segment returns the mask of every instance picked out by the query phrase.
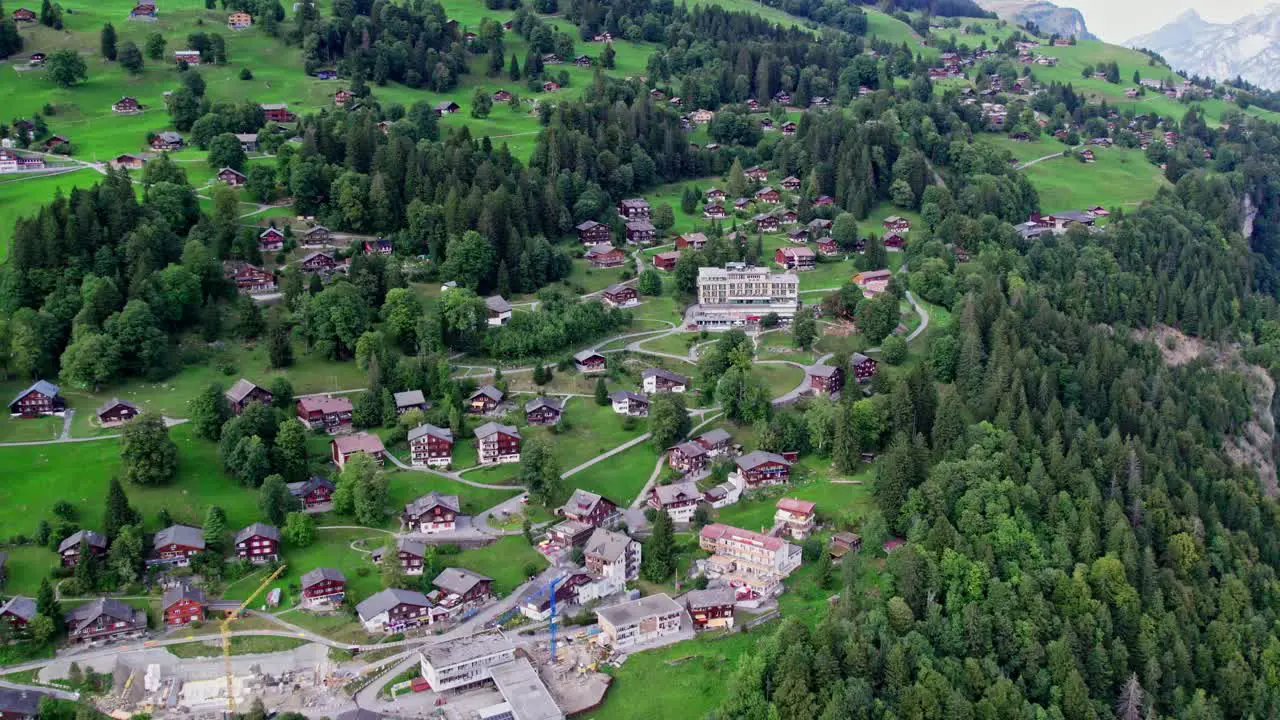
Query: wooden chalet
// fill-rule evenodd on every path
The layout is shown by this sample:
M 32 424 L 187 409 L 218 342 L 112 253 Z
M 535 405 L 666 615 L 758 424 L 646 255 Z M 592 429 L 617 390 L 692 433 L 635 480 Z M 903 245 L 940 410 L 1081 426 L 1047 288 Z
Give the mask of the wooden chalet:
M 525 416 L 527 424 L 537 426 L 550 426 L 558 423 L 563 412 L 563 403 L 559 399 L 544 397 L 536 397 L 525 404 Z
M 30 9 L 24 7 L 15 9 L 12 14 L 12 18 L 15 23 L 26 22 L 36 22 L 38 16 L 36 12 Z
M 347 460 L 359 453 L 363 453 L 372 457 L 378 464 L 382 464 L 386 451 L 379 437 L 365 431 L 353 434 L 336 436 L 331 442 L 331 457 L 336 466 L 340 469 L 344 468 Z
M 554 92 L 559 90 L 560 86 L 557 82 L 551 81 L 545 81 L 541 87 L 544 92 Z
M 476 446 L 480 465 L 520 462 L 520 456 L 522 439 L 516 427 L 491 422 L 481 426 L 475 430 Z
M 149 143 L 153 150 L 166 151 L 180 150 L 184 145 L 185 141 L 178 133 L 170 131 L 164 131 L 154 135 Z
M 673 469 L 685 474 L 696 473 L 700 472 L 706 468 L 709 462 L 709 454 L 703 446 L 693 441 L 686 441 L 668 449 L 668 465 Z
M 592 246 L 587 251 L 584 257 L 593 268 L 603 268 L 618 267 L 625 264 L 626 256 L 622 250 L 606 243 Z
M 105 536 L 91 530 L 80 530 L 65 538 L 59 545 L 58 550 L 62 567 L 75 567 L 83 558 L 86 552 L 98 557 L 105 556 L 108 549 L 108 542 Z
M 727 195 L 725 191 L 717 188 L 712 188 L 705 192 L 705 197 L 707 201 L 722 201 L 726 199 Z
M 768 178 L 768 171 L 760 166 L 754 166 L 744 171 L 745 179 L 756 182 L 766 182 Z
M 732 629 L 735 622 L 734 610 L 736 602 L 736 590 L 728 585 L 712 589 L 692 590 L 680 598 L 688 612 L 695 630 Z
M 260 105 L 267 122 L 284 123 L 291 123 L 295 118 L 294 114 L 289 111 L 287 104 L 281 103 L 269 103 Z
M 560 512 L 565 518 L 579 522 L 591 527 L 600 527 L 610 523 L 618 517 L 619 509 L 616 504 L 600 495 L 586 490 L 576 489 L 567 502 L 561 507 Z
M 389 633 L 400 632 L 429 622 L 431 603 L 421 592 L 396 588 L 390 588 L 378 592 L 356 605 L 357 615 L 367 631 Z
M 786 121 L 779 127 L 784 136 L 790 136 L 795 134 L 799 126 L 793 121 Z
M 332 496 L 335 489 L 334 483 L 328 479 L 320 476 L 312 476 L 307 480 L 292 483 L 288 483 L 287 487 L 291 495 L 298 499 L 304 509 L 309 509 L 331 502 Z
M 694 250 L 702 250 L 709 240 L 704 233 L 698 232 L 692 232 L 683 234 L 677 235 L 675 239 L 674 244 L 677 250 L 683 250 L 690 247 Z
M 652 211 L 648 202 L 643 199 L 623 199 L 617 206 L 618 214 L 624 218 L 629 220 L 644 219 L 650 219 Z
M 246 12 L 239 11 L 230 13 L 227 18 L 227 25 L 230 30 L 240 30 L 250 28 L 253 23 L 252 15 Z
M 189 66 L 199 66 L 202 62 L 202 56 L 200 52 L 195 50 L 176 50 L 173 54 L 175 63 L 181 65 L 183 62 Z
M 685 392 L 689 385 L 689 378 L 659 367 L 653 367 L 643 370 L 641 378 L 641 386 L 643 391 L 648 394 L 663 392 L 670 392 L 681 393 Z
M 191 558 L 204 551 L 206 547 L 203 531 L 199 528 L 179 524 L 170 526 L 158 532 L 154 537 L 152 558 L 148 560 L 148 564 L 183 566 L 189 565 Z
M 854 353 L 851 357 L 850 362 L 853 372 L 855 380 L 859 383 L 866 383 L 878 373 L 878 362 L 874 359 L 867 356 L 861 353 Z
M 18 393 L 7 405 L 11 415 L 23 418 L 33 418 L 61 413 L 65 407 L 65 403 L 60 394 L 60 387 L 44 380 L 39 380 Z
M 687 522 L 691 520 L 696 508 L 703 498 L 703 494 L 693 482 L 684 481 L 663 485 L 656 485 L 651 489 L 647 503 L 656 510 L 666 512 L 674 522 Z
M 258 133 L 236 133 L 235 136 L 239 142 L 242 150 L 246 153 L 250 153 L 257 152 L 258 148 Z
M 449 428 L 441 428 L 431 424 L 424 424 L 409 430 L 407 438 L 411 454 L 411 463 L 416 466 L 448 466 L 452 461 L 452 454 L 454 443 L 454 436 Z
M 638 219 L 626 222 L 625 227 L 625 233 L 626 241 L 630 244 L 647 244 L 651 242 L 655 239 L 657 231 L 655 226 L 647 219 Z
M 349 90 L 343 89 L 337 91 L 334 95 L 333 100 L 334 104 L 339 107 L 343 107 L 348 103 L 355 99 L 355 95 Z
M 623 307 L 627 307 L 638 304 L 638 293 L 635 288 L 627 285 L 619 284 L 614 284 L 607 287 L 601 294 L 601 299 L 605 304 L 616 308 Z
M 425 412 L 430 406 L 421 390 L 409 390 L 394 393 L 393 398 L 396 408 L 397 415 L 402 415 L 411 410 L 419 410 Z
M 444 610 L 443 614 L 451 618 L 470 608 L 474 608 L 493 598 L 492 579 L 464 568 L 447 567 L 431 581 L 436 589 L 427 595 L 433 601 L 437 610 Z
M 834 559 L 838 560 L 842 558 L 847 554 L 851 552 L 855 553 L 861 550 L 862 543 L 862 539 L 859 535 L 849 532 L 837 532 L 831 538 L 828 550 L 829 555 Z
M 785 269 L 801 272 L 813 270 L 816 266 L 816 254 L 811 248 L 801 246 L 797 247 L 783 247 L 775 250 L 775 263 Z
M 592 57 L 585 55 L 577 55 L 573 61 L 574 65 L 580 67 L 590 67 L 593 63 Z
M 501 404 L 504 398 L 504 393 L 492 385 L 486 385 L 477 389 L 468 399 L 468 404 L 466 410 L 469 414 L 489 414 L 495 412 Z
M 730 475 L 730 481 L 746 490 L 786 483 L 790 478 L 791 462 L 781 455 L 760 450 L 756 450 L 736 459 L 736 471 Z
M 816 240 L 816 248 L 818 253 L 825 256 L 832 256 L 838 254 L 839 250 L 838 245 L 834 239 L 829 237 L 824 237 Z
M 458 495 L 446 495 L 433 491 L 406 504 L 400 517 L 402 530 L 430 534 L 455 530 L 461 507 Z
M 145 164 L 145 157 L 136 154 L 126 153 L 117 156 L 110 161 L 111 165 L 118 168 L 137 170 L 142 169 Z
M 295 412 L 297 419 L 312 430 L 324 429 L 329 432 L 337 432 L 351 425 L 354 407 L 349 398 L 340 396 L 315 395 L 298 398 L 295 403 Z
M 727 212 L 723 206 L 718 203 L 704 205 L 703 214 L 704 218 L 714 220 L 722 220 L 727 218 Z
M 673 271 L 680 256 L 680 252 L 676 251 L 668 251 L 655 254 L 651 260 L 655 268 L 666 271 Z
M 845 376 L 841 367 L 817 364 L 809 367 L 807 371 L 810 389 L 817 394 L 830 394 L 838 392 L 843 388 Z
M 693 440 L 704 448 L 710 456 L 715 457 L 726 453 L 729 449 L 732 438 L 731 434 L 727 431 L 720 428 L 707 431 Z
M 493 93 L 492 99 L 495 103 L 511 101 L 512 93 L 503 89 L 499 89 Z
M 139 112 L 142 106 L 139 103 L 136 98 L 129 96 L 124 96 L 112 105 L 112 109 L 113 113 L 122 114 L 129 114 Z
M 99 598 L 66 613 L 64 617 L 64 624 L 68 641 L 73 644 L 89 642 L 99 643 L 127 637 L 141 636 L 147 629 L 147 614 L 145 610 L 136 609 L 118 600 L 106 598 Z
M 303 607 L 311 609 L 340 605 L 345 598 L 346 577 L 339 569 L 323 567 L 311 570 L 303 574 L 300 580 Z
M 0 606 L 0 622 L 8 624 L 11 632 L 15 635 L 20 636 L 24 635 L 28 624 L 38 614 L 36 604 L 34 599 L 22 596 L 14 596 L 7 602 Z
M 574 354 L 574 360 L 575 366 L 578 371 L 583 374 L 598 374 L 602 373 L 606 370 L 607 364 L 605 356 L 601 353 L 589 350 L 585 350 Z
M 268 270 L 246 263 L 224 262 L 227 278 L 235 284 L 238 292 L 250 294 L 275 292 L 277 286 L 274 274 Z
M 897 216 L 888 216 L 882 223 L 884 229 L 891 232 L 904 233 L 909 231 L 911 226 L 910 221 L 905 218 Z
M 594 220 L 586 220 L 576 226 L 579 240 L 583 245 L 593 246 L 611 243 L 611 232 L 609 226 Z
M 363 242 L 363 249 L 365 254 L 387 255 L 391 255 L 393 251 L 393 246 L 391 241 L 383 238 L 376 238 L 375 240 L 371 240 Z
M 338 263 L 332 254 L 324 251 L 314 251 L 302 258 L 300 264 L 304 272 L 313 273 L 318 273 L 331 272 L 338 267 Z
M 129 19 L 144 18 L 155 18 L 157 11 L 156 5 L 152 2 L 148 2 L 144 1 L 137 4 L 131 9 Z
M 789 176 L 780 181 L 781 187 L 785 190 L 794 192 L 800 190 L 801 182 L 799 178 L 795 176 Z
M 777 232 L 780 226 L 779 220 L 776 216 L 769 214 L 757 214 L 752 220 L 755 226 L 756 232 L 766 233 Z
M 258 247 L 261 252 L 274 252 L 283 249 L 284 241 L 285 237 L 282 231 L 274 227 L 268 227 L 261 232 L 258 237 Z
M 121 425 L 137 416 L 141 412 L 138 406 L 128 401 L 117 398 L 113 398 L 97 408 L 95 415 L 101 427 L 115 427 Z
M 615 413 L 633 417 L 644 417 L 648 415 L 650 401 L 644 396 L 634 392 L 625 390 L 619 390 L 610 394 L 611 405 Z
M 273 394 L 265 388 L 259 386 L 241 377 L 224 395 L 233 414 L 239 415 L 251 402 L 257 402 L 269 406 L 273 401 Z
M 254 523 L 238 532 L 234 539 L 235 552 L 238 558 L 257 564 L 278 560 L 280 545 L 280 533 L 277 527 L 258 522 Z
M 225 167 L 219 170 L 216 175 L 217 179 L 230 187 L 238 187 L 244 185 L 247 181 L 247 176 L 233 168 Z
M 461 108 L 456 102 L 450 101 L 443 101 L 436 104 L 433 109 L 437 115 L 441 116 L 458 112 Z
M 882 243 L 886 250 L 893 251 L 900 251 L 904 249 L 906 245 L 906 237 L 898 232 L 887 232 L 882 239 Z

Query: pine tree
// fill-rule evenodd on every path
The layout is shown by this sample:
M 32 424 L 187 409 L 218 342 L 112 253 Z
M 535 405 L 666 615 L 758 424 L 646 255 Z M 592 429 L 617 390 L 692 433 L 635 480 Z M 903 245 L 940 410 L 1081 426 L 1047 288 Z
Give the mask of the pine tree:
M 194 430 L 199 437 L 212 441 L 219 441 L 224 424 L 230 419 L 231 413 L 221 385 L 214 383 L 205 388 L 201 393 L 188 402 L 188 411 Z
M 269 524 L 278 527 L 282 526 L 289 512 L 297 508 L 292 505 L 297 501 L 289 492 L 283 477 L 278 474 L 272 474 L 265 478 L 259 492 L 259 509 L 262 516 Z
M 675 554 L 673 522 L 664 509 L 659 511 L 653 523 L 651 534 L 644 546 L 642 554 L 642 575 L 651 582 L 658 583 L 665 582 L 675 570 Z
M 517 57 L 513 54 L 511 58 L 508 75 L 511 81 L 519 81 L 521 78 L 521 69 Z
M 130 506 L 126 495 L 121 484 L 117 478 L 113 477 L 110 481 L 105 505 L 104 522 L 104 533 L 109 542 L 114 541 L 121 528 L 125 526 L 137 523 L 140 519 L 138 513 Z
M 227 520 L 224 511 L 218 506 L 211 506 L 207 509 L 203 527 L 203 534 L 208 552 L 219 553 L 225 550 L 225 537 L 227 530 Z
M 100 40 L 100 45 L 101 55 L 109 61 L 115 61 L 117 57 L 117 36 L 112 23 L 105 23 L 102 29 Z
M 597 405 L 602 406 L 610 405 L 610 401 L 604 377 L 597 378 L 594 390 L 594 398 Z
M 64 620 L 61 606 L 57 599 L 52 585 L 49 578 L 45 576 L 42 580 L 36 599 L 37 612 L 51 620 L 56 633 L 63 629 Z

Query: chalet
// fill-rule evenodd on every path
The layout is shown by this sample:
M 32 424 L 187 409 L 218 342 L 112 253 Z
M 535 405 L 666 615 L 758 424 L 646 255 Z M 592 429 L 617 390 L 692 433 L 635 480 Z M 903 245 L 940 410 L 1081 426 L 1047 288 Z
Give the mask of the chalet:
M 657 231 L 655 226 L 647 219 L 629 220 L 625 225 L 625 231 L 626 241 L 631 244 L 647 244 L 654 240 Z
M 552 53 L 544 54 L 542 60 L 544 65 L 553 65 L 562 63 L 563 59 L 560 55 Z
M 689 378 L 658 367 L 652 367 L 643 371 L 641 386 L 645 393 L 650 394 L 661 392 L 668 392 L 681 393 L 685 392 L 689 384 Z
M 760 122 L 760 126 L 762 130 L 766 131 L 770 131 L 774 130 L 774 124 L 772 119 L 765 117 Z
M 855 380 L 859 383 L 864 383 L 868 381 L 876 375 L 878 371 L 878 364 L 876 360 L 861 353 L 853 353 L 850 360 Z
M 184 145 L 184 140 L 177 132 L 166 131 L 155 134 L 149 145 L 155 150 L 165 151 L 180 150 Z
M 349 102 L 355 99 L 354 93 L 347 89 L 343 89 L 336 92 L 333 99 L 334 104 L 339 107 L 343 107 Z
M 809 247 L 783 247 L 775 250 L 775 263 L 785 269 L 803 272 L 815 269 L 816 265 L 816 253 Z
M 889 251 L 900 251 L 904 249 L 906 244 L 906 237 L 898 232 L 889 232 L 884 235 L 882 239 L 884 248 Z
M 108 547 L 107 538 L 97 532 L 86 530 L 79 530 L 66 538 L 59 544 L 58 551 L 61 558 L 62 567 L 75 567 L 82 558 L 82 550 L 86 549 L 95 556 L 101 557 L 106 554 Z
M 391 241 L 383 238 L 376 238 L 376 239 L 363 242 L 363 250 L 365 254 L 374 255 L 391 255 L 393 251 L 393 246 Z
M 651 489 L 648 504 L 656 510 L 666 512 L 674 522 L 689 522 L 703 496 L 694 482 L 683 481 L 672 483 L 668 485 L 656 485 Z
M 512 313 L 512 308 L 508 301 L 507 301 L 499 295 L 491 296 L 485 298 L 485 302 L 487 314 L 487 324 L 490 326 L 500 326 L 505 325 L 510 321 Z
M 699 109 L 691 113 L 689 117 L 690 121 L 698 125 L 704 125 L 709 123 L 714 119 L 715 113 L 712 111 L 705 109 Z
M 500 102 L 506 102 L 510 101 L 512 97 L 512 93 L 503 89 L 499 89 L 493 93 L 492 99 L 495 103 Z
M 234 135 L 239 142 L 242 150 L 246 153 L 252 153 L 258 150 L 258 133 L 238 133 Z
M 290 483 L 287 486 L 290 494 L 299 501 L 304 509 L 308 509 L 330 503 L 335 487 L 334 483 L 328 479 L 320 476 L 311 476 L 308 480 Z
M 700 232 L 694 232 L 678 235 L 676 236 L 674 244 L 678 250 L 683 250 L 690 247 L 694 250 L 700 250 L 704 248 L 708 240 L 705 234 Z
M 453 446 L 455 441 L 451 430 L 447 428 L 441 428 L 431 424 L 424 424 L 408 431 L 407 439 L 411 454 L 411 464 L 418 466 L 446 466 L 451 463 Z
M 783 104 L 790 104 L 792 98 L 789 92 L 784 91 L 780 91 L 774 94 L 773 99 L 775 102 Z
M 571 497 L 560 510 L 562 515 L 569 520 L 573 520 L 594 528 L 603 526 L 610 523 L 618 517 L 619 509 L 616 504 L 600 495 L 586 490 L 576 489 Z
M 345 588 L 346 582 L 345 575 L 339 570 L 333 568 L 324 567 L 311 570 L 303 574 L 300 580 L 300 586 L 302 594 L 302 607 L 310 609 L 340 605 L 345 597 Z
M 101 427 L 117 427 L 137 416 L 141 411 L 136 405 L 128 401 L 117 398 L 112 398 L 97 409 L 95 414 Z
M 758 182 L 766 182 L 768 178 L 768 171 L 758 166 L 753 166 L 744 172 L 746 178 L 751 181 Z
M 748 198 L 736 198 L 733 203 L 734 209 L 737 211 L 744 211 L 750 206 L 751 202 Z
M 450 101 L 443 101 L 436 104 L 433 109 L 437 115 L 441 116 L 458 112 L 461 108 L 456 102 Z
M 145 18 L 154 18 L 156 15 L 156 7 L 153 2 L 145 1 L 139 3 L 131 10 L 129 19 Z
M 800 179 L 794 176 L 788 176 L 781 181 L 780 184 L 783 189 L 789 191 L 797 191 L 800 189 L 801 183 Z
M 670 271 L 674 269 L 680 256 L 679 251 L 668 251 L 655 254 L 652 260 L 654 266 L 660 270 Z
M 634 287 L 620 284 L 614 284 L 609 286 L 602 292 L 601 297 L 602 301 L 607 305 L 617 308 L 622 307 L 629 307 L 638 304 L 638 294 Z
M 393 394 L 397 415 L 402 415 L 407 412 L 414 409 L 426 411 L 429 407 L 421 390 L 409 390 L 407 391 L 397 392 Z
M 819 254 L 826 256 L 832 256 L 838 254 L 839 250 L 837 243 L 833 238 L 827 237 L 817 239 L 816 247 Z
M 263 111 L 266 122 L 285 123 L 291 123 L 295 118 L 294 113 L 289 112 L 287 104 L 281 103 L 270 103 L 266 104 L 261 104 L 260 107 Z
M 724 454 L 728 451 L 732 437 L 729 432 L 721 428 L 717 428 L 701 435 L 693 440 L 704 448 L 709 456 L 714 457 Z
M 280 530 L 263 523 L 254 523 L 236 534 L 236 556 L 243 560 L 247 560 L 256 565 L 273 560 L 280 560 Z
M 777 216 L 782 224 L 791 225 L 798 223 L 798 215 L 794 210 L 781 208 L 774 211 L 775 216 Z
M 271 392 L 241 377 L 224 395 L 233 413 L 238 415 L 252 402 L 257 402 L 269 406 L 273 401 L 273 396 Z
M 862 544 L 862 540 L 860 536 L 850 532 L 837 532 L 832 536 L 828 550 L 828 554 L 835 560 L 839 560 L 849 553 L 860 551 Z
M 1109 217 L 1110 215 L 1109 211 L 1102 206 L 1097 205 L 1090 208 L 1086 211 L 1096 218 L 1101 217 Z
M 826 207 L 834 205 L 834 198 L 827 195 L 820 195 L 813 201 L 813 207 Z
M 737 458 L 735 471 L 729 475 L 729 481 L 746 491 L 762 487 L 786 483 L 790 478 L 791 462 L 779 454 L 757 450 Z
M 679 96 L 675 96 L 668 100 L 669 105 L 676 107 L 682 107 L 684 103 L 683 99 Z
M 651 208 L 648 202 L 643 199 L 625 199 L 620 201 L 617 207 L 619 215 L 628 220 L 647 219 L 651 218 Z
M 313 395 L 298 398 L 295 404 L 295 413 L 298 420 L 313 430 L 324 429 L 331 433 L 337 432 L 352 424 L 353 404 L 348 398 L 323 395 Z
M 121 98 L 112 105 L 112 112 L 119 114 L 132 114 L 140 111 L 141 107 L 136 98 L 130 96 L 126 96 Z
M 787 121 L 780 126 L 780 130 L 784 136 L 790 136 L 795 134 L 798 127 L 796 123 L 792 121 Z
M 12 14 L 12 18 L 14 22 L 35 22 L 38 16 L 36 12 L 27 8 L 17 8 Z
M 1079 155 L 1082 160 L 1087 163 L 1094 163 L 1096 160 L 1095 154 L 1092 150 L 1086 149 L 1081 151 Z
M 399 537 L 391 550 L 395 555 L 402 571 L 407 575 L 421 575 L 424 571 L 427 556 L 426 543 L 406 537 Z M 379 548 L 371 553 L 371 558 L 374 563 L 382 563 L 384 559 L 387 548 Z
M 819 394 L 831 394 L 839 392 L 843 387 L 845 378 L 843 369 L 839 367 L 820 364 L 816 364 L 809 367 L 807 371 L 810 389 Z
M 526 422 L 530 425 L 543 426 L 557 425 L 563 412 L 563 402 L 554 398 L 538 397 L 525 403 L 525 412 Z
M 551 81 L 547 81 L 542 84 L 541 88 L 543 92 L 554 92 L 559 90 L 561 86 L 557 82 Z
M 7 602 L 0 606 L 0 622 L 7 622 L 11 631 L 16 634 L 23 634 L 31 620 L 38 614 L 35 600 L 28 597 L 14 596 Z
M 147 564 L 185 566 L 189 565 L 191 558 L 205 550 L 206 546 L 203 531 L 199 528 L 179 524 L 167 527 L 156 534 L 153 541 L 153 556 Z
M 592 41 L 597 42 L 611 43 L 614 37 L 608 32 L 603 32 L 593 36 Z
M 780 201 L 781 197 L 779 192 L 771 187 L 767 186 L 757 190 L 754 194 L 754 198 L 756 202 L 771 204 L 776 204 Z
M 794 539 L 804 541 L 814 530 L 816 514 L 815 510 L 816 506 L 815 502 L 801 500 L 793 498 L 783 498 L 777 501 L 774 519 L 774 527 L 784 533 L 788 534 Z
M 196 66 L 200 65 L 202 61 L 202 57 L 200 52 L 196 50 L 176 50 L 173 54 L 175 63 L 179 64 L 184 63 L 190 66 Z
M 497 464 L 519 462 L 522 439 L 516 427 L 490 422 L 475 429 L 476 445 L 480 465 Z
M 39 380 L 16 395 L 8 405 L 11 415 L 26 418 L 32 418 L 57 414 L 63 411 L 65 405 L 58 386 L 43 380 Z
M 406 504 L 400 518 L 402 529 L 412 532 L 431 534 L 456 530 L 461 505 L 458 496 L 441 494 L 433 491 Z
M 337 71 L 332 69 L 323 69 L 316 71 L 314 76 L 319 80 L 335 80 L 339 77 Z
M 435 605 L 432 612 L 434 623 L 436 614 L 442 615 L 451 619 L 494 598 L 492 590 L 492 579 L 463 568 L 447 567 L 431 581 L 435 589 L 427 596 Z
M 338 263 L 332 254 L 322 251 L 314 251 L 303 257 L 300 264 L 304 272 L 313 273 L 322 273 L 331 272 L 338 267 Z
M 585 245 L 592 246 L 611 243 L 611 232 L 609 226 L 593 220 L 586 220 L 576 226 L 580 243 Z
M 283 232 L 274 227 L 268 227 L 261 232 L 258 238 L 258 246 L 260 251 L 265 252 L 272 252 L 282 250 L 285 237 Z M 243 180 L 243 175 L 236 173 Z M 229 170 L 227 167 L 223 170 Z
M 737 597 L 736 590 L 728 585 L 713 589 L 693 590 L 680 598 L 692 619 L 695 630 L 731 629 L 735 626 L 734 609 Z
M 724 207 L 720 204 L 707 204 L 703 210 L 703 215 L 705 219 L 720 220 L 727 218 L 727 213 Z
M 207 604 L 206 596 L 202 590 L 183 583 L 166 588 L 162 597 L 161 608 L 166 626 L 173 627 L 188 625 L 195 622 L 203 622 L 205 618 L 205 611 Z
M 753 219 L 756 231 L 762 233 L 778 231 L 780 224 L 778 218 L 772 215 L 766 214 L 757 214 Z
M 707 467 L 709 460 L 709 455 L 703 446 L 693 441 L 687 441 L 668 449 L 668 465 L 673 469 L 686 474 L 694 474 L 699 473 Z
M 649 401 L 646 397 L 632 391 L 620 390 L 610 394 L 611 405 L 615 413 L 635 417 L 643 417 L 648 415 Z
M 224 167 L 219 170 L 216 175 L 218 180 L 232 187 L 238 187 L 247 183 L 247 177 L 242 173 L 232 168 Z
M 301 236 L 301 244 L 304 246 L 314 246 L 327 244 L 330 238 L 330 230 L 324 226 L 316 225 L 304 232 Z
M 228 15 L 227 22 L 228 28 L 232 30 L 239 30 L 246 29 L 252 26 L 253 22 L 252 16 L 246 12 L 233 12 Z
M 723 201 L 727 196 L 724 190 L 716 188 L 710 188 L 705 194 L 706 199 L 709 201 Z
M 574 58 L 574 65 L 581 67 L 589 67 L 593 64 L 592 58 L 586 55 L 579 55 Z
M 831 99 L 821 96 L 815 96 L 810 101 L 809 106 L 812 108 L 821 108 L 830 107 L 831 103 Z
M 887 230 L 893 232 L 902 233 L 909 232 L 911 225 L 908 219 L 897 216 L 888 216 L 882 223 L 883 227 Z
M 142 169 L 145 164 L 145 158 L 139 155 L 127 153 L 116 156 L 109 163 L 115 167 L 136 170 Z
M 606 268 L 623 266 L 626 260 L 626 255 L 622 250 L 606 243 L 592 246 L 587 251 L 584 256 L 593 268 Z
M 471 414 L 489 414 L 495 412 L 501 404 L 504 398 L 503 392 L 491 385 L 486 385 L 477 389 L 468 399 L 467 412 Z
M 76 608 L 63 617 L 68 640 L 73 643 L 110 641 L 124 637 L 142 635 L 147 630 L 147 614 L 145 610 L 136 609 L 118 600 L 103 597 Z
M 357 605 L 356 612 L 366 630 L 372 632 L 396 633 L 415 627 L 429 621 L 430 601 L 420 592 L 395 588 L 389 588 L 374 594 Z
M 347 461 L 355 454 L 362 453 L 369 455 L 380 465 L 386 453 L 384 446 L 378 436 L 365 432 L 354 433 L 354 434 L 335 437 L 331 442 L 331 457 L 334 463 L 340 469 L 344 468 Z
M 815 218 L 809 222 L 806 226 L 810 233 L 810 237 L 816 237 L 829 235 L 833 224 L 831 220 L 820 218 Z

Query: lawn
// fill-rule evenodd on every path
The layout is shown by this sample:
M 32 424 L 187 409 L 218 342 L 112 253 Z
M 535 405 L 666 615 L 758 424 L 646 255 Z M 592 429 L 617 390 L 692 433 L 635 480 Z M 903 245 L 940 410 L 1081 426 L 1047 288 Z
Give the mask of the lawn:
M 804 378 L 804 370 L 791 365 L 779 364 L 756 364 L 752 369 L 753 374 L 764 379 L 766 385 L 769 389 L 771 398 L 775 398 L 789 392 L 798 386 Z
M 659 337 L 651 340 L 647 340 L 641 343 L 640 348 L 647 350 L 683 356 L 687 356 L 691 345 L 699 341 L 699 335 L 695 333 L 678 333 Z
M 1039 193 L 1043 212 L 1080 210 L 1099 204 L 1109 208 L 1123 207 L 1131 210 L 1142 202 L 1153 198 L 1160 187 L 1168 184 L 1159 168 L 1150 164 L 1141 150 L 1112 147 L 1107 149 L 1095 148 L 1096 162 L 1091 164 L 1081 162 L 1073 158 L 1056 158 L 1037 163 L 1023 171 Z
M 369 551 L 394 540 L 391 536 L 367 530 L 319 530 L 314 543 L 306 548 L 296 548 L 285 544 L 282 562 L 288 566 L 283 575 L 268 587 L 282 589 L 280 608 L 290 608 L 297 604 L 300 598 L 299 582 L 303 574 L 320 567 L 331 567 L 340 570 L 346 577 L 347 603 L 355 604 L 383 588 L 379 569 L 370 562 L 367 555 L 352 548 L 351 543 L 359 543 Z M 261 570 L 226 588 L 223 595 L 226 599 L 245 600 L 266 577 L 266 570 Z M 267 589 L 255 599 L 255 606 L 262 605 Z
M 505 537 L 485 547 L 465 550 L 453 556 L 445 556 L 442 561 L 449 565 L 466 568 L 487 576 L 493 579 L 493 591 L 500 596 L 506 596 L 528 579 L 524 571 L 527 566 L 535 567 L 539 571 L 546 566 L 546 559 L 528 544 L 521 535 Z
M 511 491 L 472 487 L 438 475 L 424 472 L 396 470 L 389 472 L 390 486 L 389 491 L 390 505 L 398 513 L 404 505 L 421 496 L 434 491 L 446 494 L 458 495 L 464 513 L 473 515 L 492 507 L 512 497 L 521 488 L 513 487 Z M 388 521 L 387 527 L 399 526 L 393 518 Z
M 230 639 L 229 653 L 233 655 L 271 653 L 291 650 L 309 643 L 305 640 L 274 636 L 262 636 L 258 637 L 234 637 Z M 167 650 L 174 655 L 183 659 L 218 657 L 223 655 L 221 641 L 209 641 L 167 646 Z
M 872 502 L 870 498 L 872 473 L 869 467 L 854 475 L 847 476 L 835 472 L 830 466 L 829 460 L 806 454 L 793 466 L 793 481 L 790 485 L 767 492 L 762 491 L 758 496 L 718 510 L 717 522 L 752 530 L 772 527 L 777 499 L 784 497 L 795 498 L 815 502 L 819 513 L 826 517 L 845 516 L 859 517 Z M 834 479 L 863 481 L 861 485 L 834 483 Z
M 59 561 L 57 554 L 42 546 L 29 545 L 25 546 L 10 546 L 0 547 L 0 552 L 7 553 L 8 557 L 6 564 L 8 578 L 0 587 L 6 595 L 20 595 L 34 596 L 38 590 L 42 580 L 49 574 L 50 569 L 58 565 Z
M 53 175 L 25 175 L 0 182 L 0 262 L 4 262 L 8 256 L 16 220 L 20 217 L 35 215 L 41 205 L 50 201 L 59 190 L 68 195 L 72 189 L 89 187 L 101 180 L 103 176 L 90 168 Z M 5 70 L 0 67 L 0 74 Z
M 575 489 L 582 489 L 597 493 L 624 507 L 629 505 L 637 496 L 651 475 L 659 457 L 659 450 L 650 442 L 645 442 L 613 456 L 565 480 L 563 494 L 567 497 Z

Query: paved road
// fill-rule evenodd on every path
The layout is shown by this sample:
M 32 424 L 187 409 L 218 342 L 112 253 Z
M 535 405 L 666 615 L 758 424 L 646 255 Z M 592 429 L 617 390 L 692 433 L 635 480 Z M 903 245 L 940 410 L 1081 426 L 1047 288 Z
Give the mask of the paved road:
M 53 696 L 60 699 L 69 700 L 78 700 L 80 696 L 78 692 L 64 690 L 42 685 L 31 685 L 14 683 L 0 679 L 0 688 L 4 688 L 16 690 L 28 690 Z
M 1022 170 L 1049 159 L 1064 157 L 1066 153 L 1077 149 L 1083 145 L 1078 145 L 1066 149 L 1066 150 L 1040 157 L 1019 165 L 1015 166 L 1014 170 Z

